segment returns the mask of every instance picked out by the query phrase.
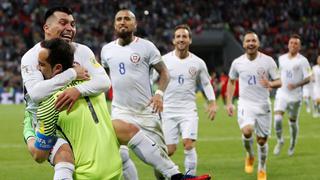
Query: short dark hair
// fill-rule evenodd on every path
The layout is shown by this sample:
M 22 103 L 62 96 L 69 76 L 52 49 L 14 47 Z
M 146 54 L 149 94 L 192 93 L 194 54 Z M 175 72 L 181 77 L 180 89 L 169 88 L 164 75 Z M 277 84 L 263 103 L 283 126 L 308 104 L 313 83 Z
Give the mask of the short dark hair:
M 290 40 L 292 38 L 301 40 L 301 36 L 297 34 L 293 34 L 290 36 Z
M 192 32 L 190 27 L 186 24 L 179 24 L 181 25 L 177 25 L 174 29 L 174 33 L 179 29 L 184 29 L 188 31 L 190 39 L 191 37 L 192 39 Z
M 71 9 L 65 6 L 57 6 L 50 8 L 46 11 L 44 19 L 44 21 L 45 23 L 50 16 L 51 16 L 56 12 L 63 12 L 69 15 L 73 15 L 71 14 L 73 13 Z
M 49 50 L 49 55 L 47 59 L 48 62 L 52 67 L 57 64 L 61 64 L 62 66 L 63 71 L 64 71 L 73 66 L 74 58 L 74 51 L 75 51 L 72 45 L 71 45 L 64 40 L 59 38 L 55 38 L 50 40 L 45 40 L 41 42 L 41 46 Z

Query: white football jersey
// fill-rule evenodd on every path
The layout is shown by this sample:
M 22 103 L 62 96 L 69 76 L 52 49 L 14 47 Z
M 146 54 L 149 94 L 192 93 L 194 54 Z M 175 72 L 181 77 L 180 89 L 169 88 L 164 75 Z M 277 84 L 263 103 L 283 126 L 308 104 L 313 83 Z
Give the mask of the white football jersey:
M 272 57 L 266 55 L 260 52 L 259 52 L 255 60 L 249 60 L 246 55 L 247 54 L 242 55 L 233 61 L 229 73 L 229 78 L 234 80 L 239 78 L 239 101 L 251 103 L 257 103 L 263 105 L 270 104 L 269 95 L 269 89 L 265 88 L 260 84 L 259 80 L 263 77 L 274 80 L 279 79 L 279 76 L 276 64 Z
M 151 66 L 156 64 L 162 61 L 161 56 L 159 51 L 154 44 L 147 40 L 137 37 L 129 44 L 125 46 L 118 45 L 118 40 L 113 41 L 103 46 L 101 53 L 102 64 L 110 69 L 110 74 L 111 82 L 113 89 L 113 98 L 112 105 L 119 108 L 136 112 L 142 112 L 147 106 L 150 101 L 152 96 L 151 81 L 150 79 L 151 75 Z
M 76 72 L 71 68 L 63 72 L 48 80 L 44 80 L 43 76 L 38 69 L 38 55 L 40 51 L 41 47 L 40 42 L 32 48 L 27 52 L 23 55 L 21 62 L 21 72 L 24 86 L 25 90 L 25 97 L 27 105 L 27 110 L 34 112 L 37 108 L 37 103 L 66 85 L 76 78 Z M 90 80 L 76 86 L 76 87 L 80 92 L 83 96 L 97 94 L 108 90 L 110 83 L 110 81 L 103 67 L 96 61 L 93 53 L 87 46 L 73 42 L 74 48 L 75 46 L 74 62 L 79 64 L 88 70 L 91 79 Z
M 320 89 L 320 65 L 314 65 L 312 69 L 313 72 L 314 82 L 313 86 L 318 87 L 316 88 Z
M 210 83 L 210 79 L 205 62 L 194 54 L 189 52 L 189 56 L 182 60 L 175 55 L 175 51 L 172 51 L 167 54 L 163 56 L 163 60 L 167 67 L 169 72 L 170 77 L 170 81 L 166 90 L 164 94 L 164 113 L 177 112 L 195 111 L 196 109 L 195 94 L 197 86 L 197 83 L 205 84 Z M 212 93 L 214 89 L 211 87 Z M 215 97 L 207 97 L 212 99 Z
M 279 68 L 281 75 L 282 86 L 277 90 L 276 97 L 279 98 L 285 98 L 292 101 L 297 101 L 302 99 L 302 87 L 299 87 L 293 90 L 289 90 L 288 88 L 288 84 L 295 84 L 310 76 L 311 76 L 312 72 L 311 73 L 311 68 L 307 59 L 302 55 L 298 53 L 295 57 L 289 59 L 288 55 L 290 55 L 287 53 L 285 54 L 280 56 L 279 59 Z

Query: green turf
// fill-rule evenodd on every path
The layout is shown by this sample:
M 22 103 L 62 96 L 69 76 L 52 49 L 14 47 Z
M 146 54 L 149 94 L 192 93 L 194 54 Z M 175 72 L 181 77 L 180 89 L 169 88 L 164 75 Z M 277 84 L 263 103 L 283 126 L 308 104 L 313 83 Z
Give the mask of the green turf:
M 244 160 L 244 151 L 241 141 L 241 135 L 235 117 L 231 118 L 227 116 L 223 107 L 219 100 L 219 109 L 215 121 L 213 122 L 206 118 L 204 103 L 202 99 L 198 101 L 200 118 L 199 129 L 199 139 L 197 144 L 198 160 L 198 174 L 209 173 L 214 174 L 214 179 L 219 180 L 247 180 L 256 179 L 256 173 L 249 175 L 245 174 L 243 170 Z M 306 113 L 304 108 L 302 108 L 300 122 L 300 133 L 294 157 L 288 157 L 287 152 L 289 141 L 289 132 L 287 120 L 284 121 L 285 146 L 279 156 L 275 156 L 271 153 L 275 144 L 275 139 L 274 135 L 271 137 L 269 145 L 269 155 L 267 167 L 268 179 L 275 180 L 281 180 L 285 179 L 296 180 L 320 180 L 320 144 L 320 118 L 316 119 L 312 118 L 311 115 Z M 0 129 L 0 180 L 15 180 L 19 179 L 28 180 L 35 180 L 52 179 L 53 175 L 53 169 L 48 163 L 38 164 L 32 160 L 27 150 L 22 137 L 22 124 L 24 105 L 0 105 L 0 120 L 1 124 Z M 131 155 L 137 166 L 139 174 L 140 180 L 154 180 L 152 168 L 145 165 L 132 154 Z M 183 171 L 183 155 L 182 146 L 179 145 L 178 150 L 173 157 L 173 159 Z

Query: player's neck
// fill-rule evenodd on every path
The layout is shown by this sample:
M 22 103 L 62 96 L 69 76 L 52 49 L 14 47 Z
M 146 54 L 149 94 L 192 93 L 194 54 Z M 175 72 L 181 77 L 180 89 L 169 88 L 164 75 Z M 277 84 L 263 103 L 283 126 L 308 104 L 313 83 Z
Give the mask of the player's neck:
M 182 60 L 188 57 L 189 55 L 189 51 L 188 50 L 178 51 L 180 50 L 175 50 L 175 55 L 181 59 Z
M 131 35 L 133 36 L 129 36 L 125 38 L 118 38 L 118 44 L 122 46 L 125 46 L 129 44 L 134 40 L 135 36 Z
M 258 52 L 257 52 L 253 54 L 250 54 L 246 53 L 247 58 L 251 61 L 255 60 L 258 55 Z
M 291 59 L 297 56 L 298 52 L 294 53 L 290 53 L 289 51 L 288 55 L 289 59 Z

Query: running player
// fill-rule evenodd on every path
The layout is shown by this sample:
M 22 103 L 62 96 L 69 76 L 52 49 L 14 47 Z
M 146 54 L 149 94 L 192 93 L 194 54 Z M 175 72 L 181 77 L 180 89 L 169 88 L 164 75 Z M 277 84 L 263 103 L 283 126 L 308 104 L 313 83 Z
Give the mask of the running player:
M 258 148 L 258 169 L 257 180 L 267 180 L 266 165 L 268 150 L 268 146 L 267 139 L 271 132 L 272 115 L 271 108 L 271 103 L 269 97 L 269 92 L 268 88 L 275 88 L 281 86 L 281 82 L 279 79 L 279 75 L 277 72 L 277 67 L 275 61 L 270 57 L 258 51 L 260 44 L 258 37 L 255 32 L 247 32 L 244 37 L 243 44 L 245 51 L 245 53 L 233 61 L 229 73 L 229 80 L 227 90 L 227 110 L 229 115 L 232 116 L 233 112 L 232 98 L 234 91 L 236 79 L 239 78 L 239 92 L 240 92 L 238 104 L 238 123 L 242 132 L 242 141 L 247 155 L 245 159 L 245 173 L 253 173 L 254 158 L 253 139 L 253 133 L 255 131 Z
M 288 44 L 288 53 L 285 54 L 279 57 L 279 68 L 281 72 L 281 80 L 283 84 L 282 87 L 277 90 L 276 95 L 274 107 L 275 114 L 274 117 L 274 125 L 276 133 L 277 139 L 277 143 L 274 149 L 273 153 L 278 156 L 284 143 L 283 132 L 282 126 L 283 116 L 287 110 L 289 118 L 290 136 L 290 146 L 288 150 L 288 155 L 291 156 L 294 154 L 294 149 L 296 144 L 299 127 L 298 125 L 299 117 L 299 113 L 301 105 L 302 97 L 302 87 L 306 84 L 310 82 L 311 73 L 311 69 L 308 60 L 304 56 L 299 53 L 301 46 L 301 39 L 299 35 L 293 34 L 290 38 Z

